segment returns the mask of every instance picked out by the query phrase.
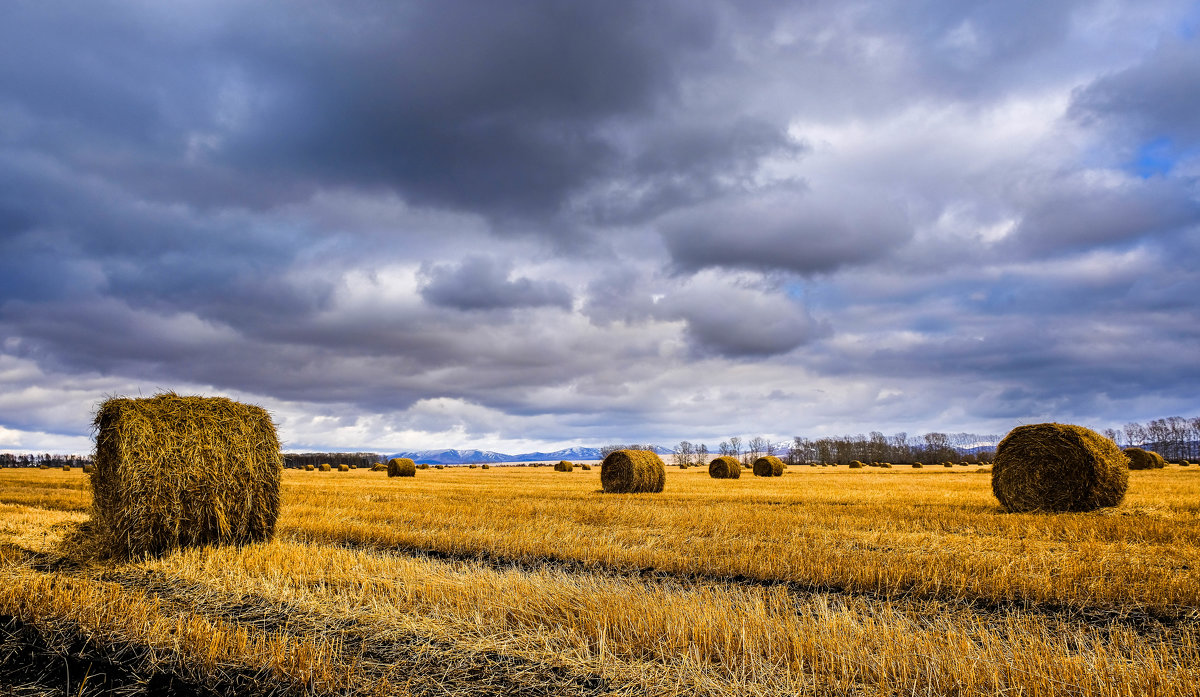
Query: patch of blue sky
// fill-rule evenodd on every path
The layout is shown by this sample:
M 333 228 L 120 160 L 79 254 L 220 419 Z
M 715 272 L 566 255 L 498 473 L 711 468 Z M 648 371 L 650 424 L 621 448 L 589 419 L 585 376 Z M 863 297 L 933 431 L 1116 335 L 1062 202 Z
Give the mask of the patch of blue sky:
M 1166 137 L 1160 137 L 1143 144 L 1136 152 L 1131 161 L 1127 163 L 1127 169 L 1145 180 L 1155 176 L 1164 176 L 1170 173 L 1183 155 L 1174 145 L 1171 139 Z

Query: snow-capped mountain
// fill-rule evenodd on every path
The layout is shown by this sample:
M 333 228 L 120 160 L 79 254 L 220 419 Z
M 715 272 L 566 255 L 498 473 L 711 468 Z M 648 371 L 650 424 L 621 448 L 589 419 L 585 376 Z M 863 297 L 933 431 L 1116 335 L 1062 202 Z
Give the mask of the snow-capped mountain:
M 550 452 L 534 452 L 512 455 L 490 451 L 483 451 L 475 449 L 442 449 L 398 452 L 387 456 L 389 458 L 400 457 L 413 459 L 416 463 L 441 464 L 459 464 L 550 461 L 566 460 L 573 461 L 592 461 L 601 459 L 600 448 L 577 446 Z M 656 446 L 655 451 L 661 455 L 673 454 L 673 450 Z

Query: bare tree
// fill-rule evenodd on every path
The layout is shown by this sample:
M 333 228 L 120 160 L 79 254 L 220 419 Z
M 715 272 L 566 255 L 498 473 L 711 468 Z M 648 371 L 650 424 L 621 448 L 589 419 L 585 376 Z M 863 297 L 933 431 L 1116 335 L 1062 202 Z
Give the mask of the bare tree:
M 1145 428 L 1139 423 L 1135 422 L 1128 422 L 1123 428 L 1126 438 L 1126 445 L 1129 447 L 1141 445 L 1145 443 L 1147 437 Z
M 751 462 L 755 461 L 765 453 L 768 444 L 766 439 L 760 436 L 756 436 L 751 438 L 747 445 L 747 460 Z
M 742 452 L 741 448 L 742 444 L 742 441 L 740 437 L 734 436 L 729 439 L 730 451 L 731 449 L 730 455 L 736 458 L 740 461 Z
M 701 443 L 696 448 L 697 463 L 700 465 L 704 465 L 708 463 L 709 459 L 709 451 L 706 444 Z

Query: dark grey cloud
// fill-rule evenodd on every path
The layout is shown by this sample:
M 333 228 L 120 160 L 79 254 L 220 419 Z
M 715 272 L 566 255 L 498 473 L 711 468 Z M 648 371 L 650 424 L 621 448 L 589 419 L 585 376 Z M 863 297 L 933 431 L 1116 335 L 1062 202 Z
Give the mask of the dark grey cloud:
M 1074 93 L 1070 110 L 1071 116 L 1085 123 L 1098 123 L 1131 131 L 1134 138 L 1139 140 L 1168 139 L 1185 148 L 1194 148 L 1200 144 L 1200 108 L 1195 95 L 1200 94 L 1200 39 L 1194 36 L 1189 39 L 1169 38 L 1143 60 L 1127 68 L 1102 76 Z
M 812 318 L 803 306 L 781 294 L 743 287 L 707 275 L 699 277 L 687 286 L 664 298 L 656 304 L 659 317 L 670 319 L 682 319 L 685 323 L 687 336 L 700 354 L 715 354 L 732 359 L 761 358 L 786 353 L 820 336 L 825 328 Z
M 903 207 L 893 202 L 863 195 L 864 201 L 852 193 L 835 197 L 795 188 L 786 188 L 755 195 L 723 198 L 667 217 L 660 224 L 662 235 L 675 264 L 687 271 L 717 267 L 788 271 L 806 275 L 833 271 L 846 266 L 879 259 L 907 241 L 913 235 Z
M 1114 185 L 1078 177 L 1068 181 L 1056 180 L 1042 182 L 1023 207 L 1023 217 L 1002 247 L 1018 253 L 1037 256 L 1086 249 L 1112 244 L 1126 244 L 1173 233 L 1200 224 L 1200 201 L 1186 183 L 1172 180 L 1124 181 Z
M 512 278 L 513 264 L 488 257 L 472 256 L 455 265 L 427 265 L 420 270 L 423 281 L 420 292 L 427 302 L 439 307 L 468 311 L 475 310 L 492 310 L 552 306 L 570 310 L 572 302 L 571 291 L 563 284 L 556 281 L 537 281 L 524 277 Z

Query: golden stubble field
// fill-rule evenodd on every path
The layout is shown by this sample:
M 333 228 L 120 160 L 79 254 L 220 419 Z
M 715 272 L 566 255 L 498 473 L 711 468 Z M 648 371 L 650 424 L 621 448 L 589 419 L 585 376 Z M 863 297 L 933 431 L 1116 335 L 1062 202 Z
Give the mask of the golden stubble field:
M 548 468 L 432 469 L 389 480 L 382 472 L 284 472 L 284 505 L 276 540 L 268 544 L 190 550 L 132 563 L 90 557 L 85 533 L 91 492 L 81 471 L 0 470 L 0 614 L 4 627 L 2 691 L 24 694 L 97 694 L 106 689 L 207 690 L 215 693 L 633 695 L 1200 695 L 1200 467 L 1132 472 L 1128 496 L 1120 507 L 1090 514 L 1007 514 L 991 496 L 989 476 L 973 467 L 866 469 L 792 467 L 783 477 L 712 480 L 704 469 L 670 469 L 663 494 L 607 495 L 599 491 L 599 469 L 561 473 Z

